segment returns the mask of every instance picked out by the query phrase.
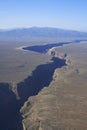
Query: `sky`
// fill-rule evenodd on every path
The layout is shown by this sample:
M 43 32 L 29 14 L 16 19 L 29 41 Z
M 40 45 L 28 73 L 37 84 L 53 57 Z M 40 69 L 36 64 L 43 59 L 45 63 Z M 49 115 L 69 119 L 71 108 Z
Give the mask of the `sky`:
M 87 0 L 0 0 L 0 29 L 6 29 L 19 28 L 34 27 L 54 27 L 66 29 L 78 30 L 83 31 L 87 31 Z

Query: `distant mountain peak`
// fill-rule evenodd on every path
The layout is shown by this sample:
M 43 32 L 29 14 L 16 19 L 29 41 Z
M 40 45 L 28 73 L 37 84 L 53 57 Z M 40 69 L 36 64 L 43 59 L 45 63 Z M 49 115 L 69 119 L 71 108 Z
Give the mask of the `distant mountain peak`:
M 26 39 L 30 38 L 34 39 L 32 38 L 72 38 L 70 37 L 74 38 L 78 37 L 83 38 L 87 38 L 87 34 L 86 32 L 82 32 L 70 30 L 60 29 L 62 28 L 47 27 L 31 27 L 29 28 L 18 28 L 7 30 L 0 30 L 0 40 L 7 39 L 22 39 L 20 40 L 25 39 L 26 41 Z

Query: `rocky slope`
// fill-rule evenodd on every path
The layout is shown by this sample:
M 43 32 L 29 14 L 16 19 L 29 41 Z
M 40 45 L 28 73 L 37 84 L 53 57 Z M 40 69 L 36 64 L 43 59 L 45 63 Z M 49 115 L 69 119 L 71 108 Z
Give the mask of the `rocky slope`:
M 87 60 L 86 53 L 87 55 L 86 48 L 87 50 L 87 45 L 83 44 L 78 45 L 72 45 L 56 49 L 57 53 L 61 52 L 61 54 L 64 58 L 65 55 L 62 55 L 62 53 L 66 54 L 66 51 L 68 55 L 67 58 L 68 66 L 63 67 L 55 70 L 52 82 L 50 83 L 49 87 L 45 87 L 38 95 L 30 97 L 25 103 L 23 107 L 22 106 L 21 111 L 23 118 L 23 124 L 24 130 L 63 130 L 87 130 L 87 86 L 86 82 L 87 74 L 86 68 L 87 64 Z M 82 46 L 84 45 L 85 47 Z

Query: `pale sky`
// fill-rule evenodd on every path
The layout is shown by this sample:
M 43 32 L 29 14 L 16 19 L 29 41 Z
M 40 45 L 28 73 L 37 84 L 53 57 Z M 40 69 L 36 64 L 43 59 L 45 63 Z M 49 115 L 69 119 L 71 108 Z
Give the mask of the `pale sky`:
M 18 28 L 27 27 L 37 26 L 38 27 L 54 27 L 66 29 L 78 30 L 83 31 L 87 31 L 87 0 L 0 0 L 0 29 Z

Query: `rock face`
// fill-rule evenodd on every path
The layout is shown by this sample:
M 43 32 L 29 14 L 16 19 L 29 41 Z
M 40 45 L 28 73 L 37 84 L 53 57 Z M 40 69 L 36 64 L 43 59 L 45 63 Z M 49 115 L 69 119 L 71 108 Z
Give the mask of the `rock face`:
M 37 96 L 33 96 L 28 99 L 28 101 L 26 101 L 24 105 L 21 109 L 21 111 L 23 118 L 23 122 L 24 130 L 69 130 L 87 130 L 87 85 L 86 83 L 87 71 L 85 71 L 84 72 L 84 67 L 86 69 L 87 63 L 85 62 L 86 60 L 87 62 L 86 51 L 84 55 L 84 47 L 80 52 L 79 50 L 77 54 L 78 46 L 76 48 L 76 52 L 75 50 L 73 54 L 74 45 L 73 47 L 72 45 L 71 50 L 66 51 L 71 54 L 72 60 L 72 64 L 69 64 L 68 66 L 60 68 L 61 69 L 56 69 L 53 76 L 53 80 L 50 84 L 49 87 L 45 87 Z M 61 52 L 64 52 L 64 50 L 61 49 Z M 82 64 L 81 65 L 82 61 L 84 61 L 84 64 Z M 69 63 L 69 59 L 67 59 L 68 64 Z M 80 45 L 79 49 L 81 47 Z M 72 49 L 72 53 L 71 51 Z M 80 57 L 80 61 L 79 59 Z M 78 70 L 77 68 L 78 66 Z M 79 74 L 78 72 L 79 70 Z
M 84 94 L 83 92 L 81 95 L 81 90 L 77 91 L 79 83 L 79 81 L 72 89 L 72 84 L 67 82 L 67 80 L 64 76 L 59 70 L 56 70 L 54 75 L 54 79 L 52 82 L 49 87 L 45 88 L 36 96 L 29 99 L 28 100 L 24 105 L 21 110 L 24 120 L 23 118 L 23 123 L 25 127 L 25 130 L 33 130 L 31 129 L 43 130 L 47 129 L 48 130 L 67 129 L 68 130 L 68 129 L 75 130 L 73 129 L 80 130 L 85 130 L 87 129 L 87 125 L 86 123 L 87 119 L 85 113 L 86 115 L 86 110 L 87 104 L 85 103 L 87 96 L 83 96 Z M 61 71 L 65 73 L 67 71 L 62 69 Z M 77 88 L 75 88 L 76 87 L 77 85 Z M 62 81 L 62 85 L 61 83 Z M 86 87 L 85 85 L 84 87 Z M 81 89 L 81 87 L 79 88 Z M 74 90 L 76 89 L 76 91 Z
M 49 49 L 47 53 L 49 53 L 47 54 L 53 57 L 56 55 L 56 51 L 54 46 L 53 48 Z

